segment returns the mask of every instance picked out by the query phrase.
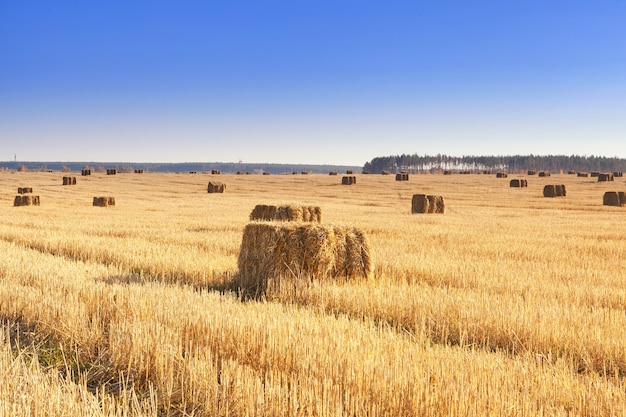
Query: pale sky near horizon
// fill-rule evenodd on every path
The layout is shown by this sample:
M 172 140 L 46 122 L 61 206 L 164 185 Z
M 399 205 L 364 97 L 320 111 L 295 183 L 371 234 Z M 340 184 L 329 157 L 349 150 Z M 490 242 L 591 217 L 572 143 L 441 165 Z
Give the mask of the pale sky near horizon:
M 528 154 L 596 155 L 626 157 L 626 3 L 620 1 L 386 1 L 159 1 L 25 1 L 0 1 L 0 160 L 53 161 L 182 162 L 250 162 L 361 165 L 375 157 L 400 154 L 497 155 Z

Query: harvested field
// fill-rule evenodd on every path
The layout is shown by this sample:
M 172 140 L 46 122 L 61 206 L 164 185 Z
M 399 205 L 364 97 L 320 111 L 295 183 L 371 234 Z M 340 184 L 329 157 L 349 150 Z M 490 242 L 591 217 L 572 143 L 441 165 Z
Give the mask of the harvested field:
M 228 192 L 216 198 L 206 193 L 206 176 L 165 174 L 90 176 L 69 190 L 59 185 L 59 178 L 43 172 L 0 172 L 0 313 L 5 324 L 0 352 L 0 415 L 66 415 L 355 416 L 485 416 L 621 416 L 626 408 L 626 269 L 626 241 L 623 208 L 603 205 L 605 192 L 621 192 L 622 181 L 599 183 L 578 175 L 555 174 L 545 179 L 534 178 L 524 190 L 509 190 L 509 181 L 495 181 L 493 175 L 412 175 L 410 184 L 397 182 L 385 175 L 360 176 L 358 187 L 343 187 L 333 175 L 220 175 L 228 181 Z M 328 246 L 307 244 L 305 229 L 318 231 L 309 238 L 319 243 L 334 225 L 360 231 L 367 239 L 371 269 L 368 277 L 333 277 Z M 325 209 L 323 223 L 249 223 L 254 205 L 291 202 Z M 445 197 L 445 216 L 411 215 L 414 192 Z M 266 297 L 243 301 L 240 281 L 247 274 L 250 279 L 268 276 Z M 12 208 L 17 187 L 31 186 L 45 204 L 40 207 Z M 284 251 L 260 251 L 273 246 L 249 243 L 277 232 L 286 226 Z M 567 199 L 542 198 L 547 181 L 567 187 Z M 94 209 L 89 203 L 93 196 L 116 196 L 115 209 Z M 276 282 L 283 274 L 297 278 Z

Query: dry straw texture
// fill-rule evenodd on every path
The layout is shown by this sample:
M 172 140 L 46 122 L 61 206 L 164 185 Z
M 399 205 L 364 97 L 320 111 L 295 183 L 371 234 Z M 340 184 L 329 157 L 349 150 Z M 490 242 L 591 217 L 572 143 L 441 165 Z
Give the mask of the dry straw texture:
M 283 221 L 314 222 L 321 222 L 322 212 L 321 208 L 316 206 L 284 205 L 285 206 L 262 205 L 256 205 L 250 215 L 250 220 Z
M 223 193 L 225 189 L 226 185 L 220 182 L 209 182 L 208 185 L 208 193 Z
M 368 278 L 372 269 L 369 245 L 365 235 L 358 228 L 339 226 L 327 226 L 297 223 L 263 223 L 253 222 L 245 225 L 238 261 L 240 278 L 238 283 L 243 290 L 259 294 L 264 292 L 270 279 L 295 278 L 304 278 L 312 280 L 325 280 L 343 278 Z
M 412 213 L 438 213 L 443 214 L 445 210 L 445 205 L 444 200 L 442 196 L 429 195 L 421 194 L 415 194 L 412 198 Z
M 14 206 L 28 206 L 32 205 L 35 206 L 39 206 L 40 204 L 40 197 L 38 196 L 24 195 L 17 195 L 14 200 Z
M 113 197 L 94 197 L 93 200 L 93 206 L 105 207 L 110 206 L 115 206 L 115 198 Z

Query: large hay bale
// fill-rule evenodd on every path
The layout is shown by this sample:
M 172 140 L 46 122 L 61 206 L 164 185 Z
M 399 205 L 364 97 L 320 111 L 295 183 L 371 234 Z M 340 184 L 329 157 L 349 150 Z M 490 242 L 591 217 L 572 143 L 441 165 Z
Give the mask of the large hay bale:
M 600 173 L 598 176 L 598 182 L 601 182 L 614 181 L 614 175 L 611 173 Z
M 40 204 L 40 198 L 39 196 L 29 195 L 17 195 L 14 200 L 14 206 L 39 206 Z
M 361 278 L 369 278 L 372 268 L 368 241 L 361 231 L 353 227 L 325 226 L 312 224 L 252 222 L 245 226 L 238 260 L 239 274 L 239 285 L 245 292 L 260 295 L 265 293 L 269 279 L 286 279 L 327 280 Z
M 223 193 L 225 189 L 226 185 L 220 182 L 209 182 L 208 185 L 208 193 Z
M 557 185 L 546 185 L 544 186 L 543 195 L 545 197 L 553 197 L 566 196 L 566 189 L 565 185 L 561 184 Z
M 436 213 L 443 214 L 445 211 L 445 205 L 444 200 L 442 196 L 429 195 L 421 194 L 416 194 L 412 196 L 412 207 L 411 211 L 413 214 L 418 213 Z
M 401 172 L 401 173 L 396 174 L 396 181 L 408 181 L 409 179 L 409 174 L 405 172 Z
M 356 177 L 354 176 L 343 176 L 342 179 L 342 185 L 351 185 L 356 184 Z
M 527 187 L 527 180 L 525 179 L 512 179 L 510 182 L 510 187 L 521 188 L 523 187 Z
M 604 193 L 603 198 L 603 205 L 614 206 L 621 206 L 626 204 L 626 198 L 624 198 L 624 192 L 609 191 Z
M 322 211 L 320 207 L 314 206 L 284 205 L 286 206 L 260 205 L 256 205 L 250 215 L 250 220 L 281 221 L 315 222 L 321 222 Z
M 617 171 L 613 172 L 614 177 L 623 177 L 623 172 L 621 171 Z
M 91 175 L 91 169 L 82 169 L 81 171 L 81 175 L 83 176 L 87 176 Z
M 76 185 L 76 177 L 63 177 L 63 185 Z
M 115 206 L 115 198 L 113 197 L 94 197 L 93 200 L 93 206 L 104 207 L 111 206 Z
M 32 187 L 19 187 L 17 191 L 19 195 L 20 194 L 28 194 L 33 192 L 33 191 Z
M 107 175 L 115 175 L 117 174 L 117 170 L 115 169 L 107 169 Z

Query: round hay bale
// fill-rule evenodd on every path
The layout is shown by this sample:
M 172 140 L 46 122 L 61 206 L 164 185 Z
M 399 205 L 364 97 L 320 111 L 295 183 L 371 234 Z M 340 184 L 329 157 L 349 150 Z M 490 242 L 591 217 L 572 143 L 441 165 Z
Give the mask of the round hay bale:
M 412 196 L 412 213 L 429 213 L 429 200 L 425 194 L 416 194 Z
M 223 193 L 225 189 L 226 185 L 220 182 L 209 182 L 208 185 L 207 190 L 208 188 L 208 193 Z
M 546 197 L 556 197 L 556 189 L 555 185 L 545 185 L 543 191 L 543 196 Z

